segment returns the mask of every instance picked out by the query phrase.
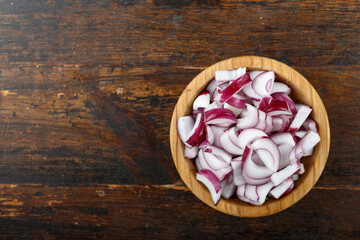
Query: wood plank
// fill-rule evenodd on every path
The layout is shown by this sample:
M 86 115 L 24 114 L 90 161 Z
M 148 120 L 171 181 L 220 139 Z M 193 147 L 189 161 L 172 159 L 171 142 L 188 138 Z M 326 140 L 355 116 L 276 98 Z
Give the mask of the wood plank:
M 199 1 L 195 0 L 179 1 L 165 1 L 161 0 L 151 1 L 82 1 L 78 0 L 64 1 L 46 1 L 30 2 L 25 0 L 17 1 L 4 0 L 0 4 L 0 62 L 8 64 L 39 65 L 73 64 L 84 65 L 114 65 L 121 66 L 125 69 L 137 66 L 185 66 L 190 64 L 194 66 L 206 66 L 223 59 L 243 55 L 258 55 L 274 58 L 292 65 L 303 66 L 322 66 L 326 65 L 343 66 L 357 64 L 359 57 L 359 36 L 360 8 L 356 1 L 301 1 L 297 2 L 271 1 L 244 1 L 240 2 L 222 1 Z
M 106 185 L 83 187 L 52 187 L 40 185 L 0 185 L 0 235 L 3 239 L 7 237 L 30 238 L 80 238 L 85 239 L 106 238 L 131 239 L 168 239 L 189 238 L 212 239 L 218 238 L 229 239 L 244 237 L 251 239 L 255 238 L 278 239 L 337 239 L 343 237 L 350 239 L 357 239 L 359 232 L 360 217 L 359 206 L 359 190 L 343 189 L 331 190 L 317 189 L 313 190 L 302 200 L 290 209 L 272 216 L 260 218 L 237 218 L 220 213 L 207 206 L 194 197 L 191 192 L 182 189 L 159 186 L 134 186 Z

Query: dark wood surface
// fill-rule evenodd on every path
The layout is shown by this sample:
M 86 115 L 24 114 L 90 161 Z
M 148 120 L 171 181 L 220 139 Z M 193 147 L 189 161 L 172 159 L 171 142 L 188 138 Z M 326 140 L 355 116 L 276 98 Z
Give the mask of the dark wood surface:
M 91 239 L 99 238 L 142 239 L 360 239 L 360 134 L 360 70 L 360 5 L 358 1 L 247 1 L 235 3 L 230 1 L 160 0 L 45 1 L 3 0 L 0 5 L 0 238 L 34 239 L 57 239 L 68 238 Z M 322 176 L 312 191 L 296 205 L 285 211 L 272 216 L 254 219 L 238 218 L 219 213 L 205 205 L 187 190 L 176 171 L 171 157 L 169 143 L 169 127 L 172 111 L 182 90 L 203 68 L 223 59 L 243 55 L 256 55 L 274 58 L 295 68 L 310 81 L 322 97 L 330 119 L 332 139 L 329 159 Z

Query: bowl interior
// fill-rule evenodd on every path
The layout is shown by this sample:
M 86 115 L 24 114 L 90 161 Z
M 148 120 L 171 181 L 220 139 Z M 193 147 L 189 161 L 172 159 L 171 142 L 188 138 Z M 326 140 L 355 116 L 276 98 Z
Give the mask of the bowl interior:
M 231 215 L 243 217 L 257 217 L 269 215 L 279 212 L 289 207 L 297 202 L 309 192 L 319 178 L 323 170 L 326 163 L 329 151 L 330 141 L 330 131 L 327 113 L 323 103 L 318 94 L 311 84 L 300 74 L 289 66 L 275 60 L 267 58 L 254 56 L 244 56 L 229 59 L 216 63 L 203 71 L 190 82 L 181 95 L 175 107 L 171 121 L 170 132 L 170 142 L 173 159 L 176 167 L 182 179 L 187 186 L 198 198 L 211 207 L 217 210 Z M 297 102 L 306 104 L 312 107 L 311 117 L 315 120 L 318 125 L 321 140 L 315 148 L 313 155 L 302 158 L 305 168 L 305 173 L 295 182 L 295 186 L 292 192 L 286 196 L 278 200 L 268 200 L 261 206 L 254 206 L 244 202 L 236 198 L 232 198 L 228 200 L 222 198 L 219 202 L 217 206 L 214 206 L 209 192 L 206 187 L 195 179 L 197 171 L 193 161 L 184 157 L 184 146 L 178 135 L 176 125 L 176 121 L 179 117 L 191 114 L 193 102 L 200 92 L 204 90 L 209 82 L 214 78 L 215 71 L 220 70 L 229 70 L 238 68 L 245 67 L 249 70 L 261 70 L 274 71 L 276 74 L 276 80 L 287 84 L 292 90 L 291 97 Z

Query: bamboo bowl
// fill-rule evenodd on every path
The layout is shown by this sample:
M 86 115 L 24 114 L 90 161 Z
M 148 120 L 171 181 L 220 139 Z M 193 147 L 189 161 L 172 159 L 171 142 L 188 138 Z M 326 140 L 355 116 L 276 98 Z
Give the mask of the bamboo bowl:
M 282 63 L 275 60 L 263 57 L 251 56 L 242 56 L 224 60 L 209 67 L 196 76 L 189 84 L 182 93 L 176 105 L 172 116 L 170 130 L 170 142 L 172 155 L 176 168 L 185 184 L 198 198 L 211 207 L 221 212 L 232 215 L 242 217 L 259 217 L 274 214 L 284 210 L 295 204 L 308 193 L 318 180 L 325 166 L 329 152 L 330 142 L 330 128 L 327 113 L 323 103 L 320 97 L 314 88 L 302 75 L 292 68 Z M 305 173 L 301 175 L 299 180 L 295 181 L 295 186 L 292 192 L 286 196 L 278 200 L 272 199 L 267 201 L 261 206 L 254 206 L 244 202 L 235 197 L 228 200 L 221 198 L 217 206 L 213 205 L 212 199 L 210 194 L 206 187 L 195 178 L 197 171 L 193 161 L 184 157 L 184 145 L 181 141 L 177 132 L 176 122 L 179 117 L 191 114 L 193 101 L 206 87 L 209 82 L 214 78 L 215 71 L 220 70 L 229 70 L 238 68 L 245 67 L 249 70 L 273 70 L 276 74 L 276 80 L 287 84 L 292 90 L 291 96 L 295 101 L 306 104 L 312 107 L 311 117 L 315 120 L 318 125 L 321 141 L 316 145 L 313 155 L 302 158 L 305 168 Z

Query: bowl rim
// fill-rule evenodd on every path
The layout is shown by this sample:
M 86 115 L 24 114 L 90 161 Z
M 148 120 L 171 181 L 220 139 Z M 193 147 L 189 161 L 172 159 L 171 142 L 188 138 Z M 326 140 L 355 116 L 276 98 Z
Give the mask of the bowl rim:
M 258 217 L 270 215 L 283 211 L 296 203 L 304 197 L 312 188 L 320 177 L 326 164 L 330 148 L 330 127 L 327 113 L 324 105 L 318 93 L 306 78 L 294 69 L 287 65 L 276 60 L 264 57 L 256 56 L 238 56 L 240 57 L 229 58 L 213 64 L 202 71 L 194 78 L 190 82 L 181 94 L 174 109 L 170 126 L 170 142 L 172 157 L 177 170 L 182 179 L 191 192 L 207 205 L 221 212 L 231 215 L 241 217 Z M 314 150 L 314 154 L 306 159 L 309 169 L 305 172 L 304 177 L 295 182 L 295 188 L 291 193 L 278 200 L 272 200 L 266 201 L 262 206 L 254 206 L 236 199 L 231 199 L 227 200 L 222 198 L 216 206 L 213 205 L 210 194 L 204 185 L 196 180 L 195 176 L 196 170 L 194 164 L 184 157 L 184 145 L 177 134 L 176 119 L 182 116 L 189 115 L 191 111 L 190 107 L 184 107 L 184 103 L 192 103 L 197 96 L 207 85 L 214 77 L 215 70 L 228 70 L 245 67 L 250 70 L 271 70 L 275 72 L 277 79 L 289 85 L 292 85 L 292 91 L 302 95 L 310 96 L 310 100 L 304 103 L 310 105 L 313 109 L 312 116 L 319 126 L 317 119 L 320 119 L 322 124 L 319 128 L 319 133 L 321 140 Z M 300 86 L 299 89 L 293 85 Z

